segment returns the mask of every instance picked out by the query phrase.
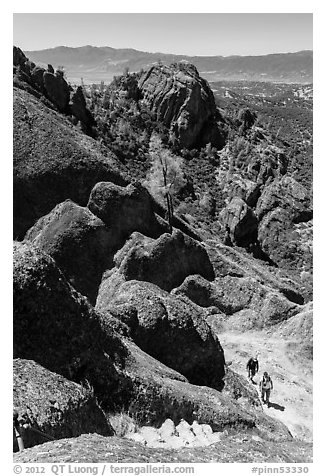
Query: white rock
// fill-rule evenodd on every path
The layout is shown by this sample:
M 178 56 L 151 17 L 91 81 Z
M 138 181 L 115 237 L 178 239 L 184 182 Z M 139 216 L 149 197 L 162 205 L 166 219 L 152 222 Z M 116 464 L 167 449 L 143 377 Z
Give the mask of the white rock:
M 160 441 L 161 439 L 161 437 L 159 431 L 155 428 L 147 426 L 143 426 L 145 427 L 140 428 L 139 433 L 144 439 L 148 445 L 152 444 L 154 442 Z
M 177 425 L 176 429 L 178 436 L 184 439 L 189 443 L 193 442 L 195 439 L 195 435 L 191 428 L 191 427 L 185 420 L 181 420 L 181 422 Z
M 176 436 L 173 436 L 169 438 L 169 440 L 165 443 L 165 447 L 168 448 L 172 449 L 184 447 L 189 446 L 189 443 L 184 439 L 180 437 Z
M 207 437 L 213 433 L 213 431 L 210 425 L 206 424 L 201 424 L 203 425 L 200 425 L 202 429 L 203 432 Z
M 205 437 L 205 433 L 204 430 L 200 424 L 195 420 L 192 424 L 191 427 L 192 430 L 196 436 L 196 437 L 200 437 L 204 435 Z
M 160 429 L 159 430 L 160 435 L 163 440 L 166 441 L 173 436 L 176 435 L 176 429 L 174 423 L 171 419 L 167 419 L 162 425 Z
M 127 438 L 140 443 L 144 444 L 145 442 L 145 438 L 143 436 L 138 433 L 129 433 L 125 435 L 125 438 Z
M 209 444 L 212 444 L 220 441 L 222 436 L 223 435 L 219 432 L 216 432 L 212 433 L 212 434 L 208 436 Z

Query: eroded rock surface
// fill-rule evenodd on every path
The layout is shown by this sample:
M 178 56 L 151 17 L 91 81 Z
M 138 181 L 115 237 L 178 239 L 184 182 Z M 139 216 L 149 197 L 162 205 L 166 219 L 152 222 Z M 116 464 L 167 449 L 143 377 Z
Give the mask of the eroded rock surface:
M 56 439 L 68 437 L 75 437 L 85 433 L 97 433 L 106 436 L 113 435 L 113 430 L 108 423 L 103 411 L 98 405 L 95 397 L 90 391 L 78 384 L 48 370 L 31 360 L 15 359 L 13 363 L 13 404 L 18 414 L 18 420 L 22 426 L 24 444 L 25 448 L 46 442 L 50 438 Z
M 170 128 L 171 133 L 175 134 L 181 145 L 190 148 L 199 145 L 210 143 L 215 146 L 221 148 L 225 142 L 224 134 L 221 126 L 222 118 L 216 108 L 213 94 L 207 82 L 199 76 L 197 69 L 192 65 L 186 62 L 173 64 L 169 66 L 161 65 L 154 65 L 141 76 L 138 85 L 143 97 L 143 101 L 151 107 L 157 114 L 158 119 Z
M 119 242 L 115 229 L 109 228 L 97 217 L 90 212 L 88 208 L 79 206 L 70 200 L 66 201 L 58 205 L 47 215 L 39 219 L 35 225 L 27 232 L 25 239 L 31 242 L 52 257 L 76 290 L 89 298 L 91 302 L 95 303 L 103 272 L 113 266 L 113 256 Z
M 205 312 L 186 298 L 174 297 L 154 284 L 131 280 L 124 283 L 116 289 L 115 293 L 108 296 L 105 292 L 106 286 L 113 288 L 107 283 L 102 285 L 100 289 L 96 308 L 102 312 L 110 309 L 111 305 L 129 304 L 136 309 L 138 322 L 131 334 L 135 343 L 145 351 L 165 364 L 186 376 L 192 383 L 219 388 L 223 386 L 222 380 L 224 375 L 224 355 L 218 340 L 212 333 L 205 320 Z
M 122 185 L 127 184 L 127 180 L 118 172 L 121 168 L 112 152 L 103 157 L 96 142 L 79 131 L 64 117 L 47 107 L 26 91 L 14 88 L 14 124 L 13 128 L 14 140 L 14 181 L 13 185 L 14 197 L 14 238 L 23 238 L 26 232 L 35 222 L 39 218 L 48 213 L 58 204 L 69 198 L 80 205 L 86 205 L 92 188 L 97 182 L 105 180 Z
M 147 237 L 139 233 L 133 233 L 122 249 L 116 254 L 114 260 L 117 268 L 127 281 L 132 279 L 146 281 L 153 283 L 165 290 L 169 291 L 180 284 L 188 275 L 197 273 L 209 280 L 214 279 L 214 272 L 205 249 L 201 244 L 178 230 L 174 230 L 172 235 L 165 233 L 155 240 Z

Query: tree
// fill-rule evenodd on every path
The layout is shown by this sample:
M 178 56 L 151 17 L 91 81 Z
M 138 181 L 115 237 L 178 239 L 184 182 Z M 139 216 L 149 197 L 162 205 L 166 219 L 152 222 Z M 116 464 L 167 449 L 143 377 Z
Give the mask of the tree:
M 150 140 L 149 147 L 149 153 L 152 163 L 151 167 L 147 175 L 147 180 L 145 184 L 155 198 L 164 203 L 165 200 L 167 211 L 167 217 L 169 225 L 169 231 L 172 235 L 173 226 L 172 225 L 174 209 L 173 204 L 173 198 L 176 194 L 186 182 L 182 169 L 182 158 L 172 154 L 170 150 L 163 146 L 162 141 L 156 133 L 153 133 Z

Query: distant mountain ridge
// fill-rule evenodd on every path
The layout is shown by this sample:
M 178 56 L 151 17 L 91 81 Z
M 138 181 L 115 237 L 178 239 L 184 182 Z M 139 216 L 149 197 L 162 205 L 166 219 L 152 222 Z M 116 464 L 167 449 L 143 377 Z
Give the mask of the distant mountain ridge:
M 74 48 L 63 46 L 37 51 L 24 51 L 28 58 L 37 63 L 50 63 L 54 66 L 63 66 L 70 81 L 75 81 L 79 82 L 81 78 L 87 83 L 103 81 L 107 82 L 111 81 L 113 76 L 121 74 L 127 69 L 132 72 L 147 68 L 154 63 L 161 62 L 165 64 L 181 61 L 188 61 L 196 66 L 201 76 L 209 81 L 226 80 L 237 80 L 266 81 L 292 83 L 313 83 L 313 52 L 308 50 L 291 53 L 279 53 L 260 56 L 192 56 L 145 52 L 132 49 L 117 49 L 109 47 L 96 47 L 88 45 Z

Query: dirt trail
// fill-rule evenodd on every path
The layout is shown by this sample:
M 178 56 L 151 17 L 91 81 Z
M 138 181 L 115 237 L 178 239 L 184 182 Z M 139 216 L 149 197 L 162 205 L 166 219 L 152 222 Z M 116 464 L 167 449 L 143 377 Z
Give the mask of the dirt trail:
M 255 331 L 237 333 L 232 331 L 219 333 L 219 338 L 225 353 L 225 361 L 232 361 L 230 368 L 247 378 L 246 365 L 249 358 L 259 352 L 259 372 L 254 379 L 257 385 L 257 392 L 259 387 L 259 382 L 265 370 L 269 372 L 272 378 L 274 386 L 270 400 L 272 404 L 269 409 L 264 405 L 265 412 L 270 416 L 279 419 L 288 427 L 294 437 L 307 441 L 312 441 L 312 428 L 313 422 L 312 407 L 313 403 L 312 386 L 312 364 L 308 361 L 299 360 L 295 354 L 289 350 L 287 340 L 270 336 L 263 332 Z

